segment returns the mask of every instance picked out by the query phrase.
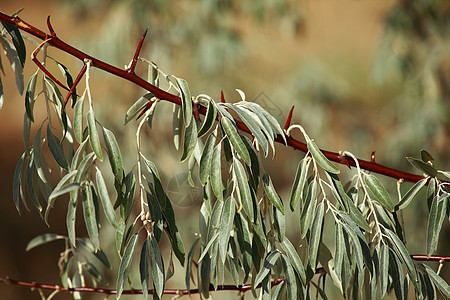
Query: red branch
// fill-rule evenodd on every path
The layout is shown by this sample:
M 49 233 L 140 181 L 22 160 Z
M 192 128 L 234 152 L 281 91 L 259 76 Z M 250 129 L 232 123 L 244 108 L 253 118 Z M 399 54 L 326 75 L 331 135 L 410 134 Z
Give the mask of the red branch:
M 48 44 L 65 52 L 83 61 L 88 60 L 92 62 L 92 66 L 103 70 L 118 77 L 125 79 L 153 93 L 157 98 L 171 102 L 175 104 L 181 105 L 181 98 L 158 88 L 127 69 L 123 70 L 93 57 L 77 49 L 58 38 L 53 31 L 50 35 L 27 23 L 17 16 L 13 17 L 0 12 L 0 20 L 12 25 L 42 40 L 47 41 Z M 376 173 L 397 179 L 401 179 L 411 182 L 416 182 L 424 178 L 423 176 L 405 172 L 375 163 L 375 161 L 368 161 L 359 159 L 358 161 L 361 168 Z M 322 150 L 325 156 L 332 161 L 350 166 L 356 166 L 354 160 L 348 160 L 338 153 L 324 150 Z M 286 137 L 287 141 L 287 145 L 304 152 L 308 151 L 306 144 L 291 137 Z M 251 134 L 247 126 L 242 122 L 236 120 L 239 129 L 244 132 Z M 277 142 L 284 143 L 283 137 L 279 135 L 275 138 Z M 200 107 L 199 112 L 205 114 L 207 109 Z

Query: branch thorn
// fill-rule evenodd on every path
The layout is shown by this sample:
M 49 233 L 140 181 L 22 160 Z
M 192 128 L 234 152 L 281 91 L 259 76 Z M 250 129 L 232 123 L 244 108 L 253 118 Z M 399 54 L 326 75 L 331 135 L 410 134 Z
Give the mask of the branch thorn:
M 223 91 L 221 91 L 221 102 L 223 103 L 227 102 L 225 100 Z
M 371 162 L 374 163 L 375 163 L 375 151 L 372 151 L 371 156 Z
M 49 30 L 52 37 L 56 37 L 56 33 L 53 28 L 50 21 L 50 14 L 47 18 L 47 26 Z
M 153 101 L 148 102 L 146 106 L 139 115 L 136 120 L 137 120 L 148 110 L 149 110 L 152 105 L 155 101 L 156 100 L 151 100 Z
M 290 111 L 284 127 L 285 131 L 287 131 L 290 126 L 293 112 L 294 108 L 294 107 L 293 105 Z
M 141 38 L 136 49 L 135 54 L 127 70 L 128 73 L 133 74 L 135 69 L 140 52 L 145 38 L 148 31 L 148 26 Z

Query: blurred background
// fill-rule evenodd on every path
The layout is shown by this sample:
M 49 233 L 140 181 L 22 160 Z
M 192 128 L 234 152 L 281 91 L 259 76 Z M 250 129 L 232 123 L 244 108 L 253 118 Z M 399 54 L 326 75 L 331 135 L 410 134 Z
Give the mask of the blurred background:
M 10 14 L 21 8 L 26 8 L 20 13 L 21 19 L 46 32 L 46 17 L 50 14 L 54 29 L 61 39 L 99 59 L 120 67 L 129 63 L 142 33 L 149 28 L 141 56 L 153 61 L 165 72 L 187 80 L 193 96 L 204 92 L 218 101 L 222 89 L 228 102 L 239 101 L 236 87 L 246 92 L 247 100 L 257 102 L 274 115 L 283 126 L 291 106 L 295 105 L 293 123 L 301 124 L 321 148 L 333 151 L 348 150 L 360 158 L 369 160 L 372 151 L 376 151 L 376 162 L 414 173 L 405 156 L 419 157 L 420 149 L 427 149 L 435 158 L 436 168 L 449 170 L 450 88 L 450 2 L 434 0 L 375 1 L 363 0 L 308 0 L 186 1 L 160 0 L 80 0 L 10 1 L 0 0 L 0 11 Z M 26 245 L 32 237 L 48 232 L 66 235 L 65 223 L 66 201 L 57 201 L 48 229 L 34 209 L 18 215 L 12 200 L 12 184 L 14 168 L 23 151 L 22 132 L 24 97 L 17 92 L 13 73 L 2 54 L 6 76 L 2 76 L 5 102 L 0 112 L 0 277 L 56 284 L 60 283 L 57 264 L 60 251 L 64 250 L 63 242 L 56 242 L 25 252 Z M 187 171 L 187 164 L 179 165 L 180 154 L 174 149 L 171 134 L 171 104 L 161 103 L 157 109 L 152 128 L 143 134 L 145 154 L 158 165 L 175 209 L 187 252 L 198 231 L 198 215 L 201 199 L 195 189 L 189 189 L 180 179 Z M 133 167 L 136 122 L 123 126 L 125 112 L 145 91 L 100 70 L 92 70 L 91 88 L 98 118 L 104 126 L 114 130 L 120 142 L 127 172 Z M 276 159 L 263 162 L 283 199 L 288 199 L 297 164 L 304 154 L 278 146 Z M 408 250 L 415 254 L 424 254 L 428 209 L 425 201 L 414 201 L 404 215 Z M 0 294 L 3 299 L 39 299 L 39 294 L 24 288 L 0 284 Z M 75 77 L 82 66 L 80 62 L 55 49 L 49 49 L 50 55 L 65 64 Z M 450 230 L 447 222 L 442 230 L 438 254 L 448 255 Z M 175 277 L 167 283 L 167 288 L 185 288 L 183 270 L 176 267 Z M 28 56 L 25 68 L 25 83 L 37 69 Z M 294 214 L 287 219 L 293 224 L 287 233 L 292 237 L 298 230 L 298 220 Z M 380 177 L 388 188 L 395 193 L 396 181 Z M 44 111 L 44 102 L 38 101 L 35 109 L 37 116 Z M 115 274 L 108 274 L 111 289 L 115 287 Z M 137 72 L 146 78 L 146 66 L 138 66 Z M 113 250 L 106 249 L 113 264 L 117 262 Z M 449 282 L 450 266 L 444 266 L 443 274 Z M 111 240 L 102 240 L 102 245 L 109 245 L 114 237 L 111 230 Z M 70 299 L 70 295 L 57 295 L 54 299 Z M 34 45 L 27 42 L 27 52 L 31 54 Z M 83 235 L 84 227 L 81 223 L 77 231 Z M 403 184 L 402 191 L 409 189 L 410 184 Z

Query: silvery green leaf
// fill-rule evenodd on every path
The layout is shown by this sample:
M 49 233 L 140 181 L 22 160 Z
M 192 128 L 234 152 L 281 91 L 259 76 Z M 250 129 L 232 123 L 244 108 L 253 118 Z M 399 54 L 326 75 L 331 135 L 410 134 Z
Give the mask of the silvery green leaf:
M 246 163 L 246 164 L 250 166 L 251 164 L 250 156 L 246 147 L 239 134 L 235 125 L 231 120 L 226 117 L 222 117 L 221 119 L 221 123 L 224 130 L 233 148 Z
M 76 211 L 77 202 L 72 199 L 70 199 L 68 203 L 68 208 L 66 218 L 66 223 L 69 240 L 72 246 L 76 247 L 75 229 Z
M 57 64 L 60 70 L 66 81 L 68 88 L 71 89 L 73 85 L 73 79 L 69 71 L 64 65 L 59 62 L 57 62 Z M 72 101 L 72 107 L 74 106 L 77 100 L 77 91 L 75 86 L 71 95 Z
M 286 224 L 285 215 L 282 214 L 279 210 L 274 207 L 273 207 L 274 227 L 278 234 L 278 240 L 282 243 L 285 238 L 286 230 Z
M 196 250 L 197 245 L 200 240 L 200 238 L 197 238 L 194 242 L 188 254 L 186 264 L 186 269 L 185 278 L 186 288 L 189 296 L 190 294 L 190 279 L 192 278 L 193 282 L 192 266 L 193 259 L 195 248 Z
M 25 149 L 29 149 L 30 147 L 30 135 L 31 125 L 31 121 L 28 117 L 26 113 L 24 114 L 23 131 L 22 135 L 23 137 L 24 147 Z
M 315 161 L 325 170 L 333 174 L 339 174 L 340 170 L 329 161 L 328 159 L 318 147 L 314 141 L 308 139 L 307 143 L 307 147 Z
M 127 111 L 125 116 L 124 125 L 128 124 L 128 123 L 136 117 L 144 108 L 148 103 L 154 97 L 153 93 L 148 93 L 141 97 L 135 102 L 132 105 Z
M 109 130 L 103 127 L 103 135 L 105 143 L 106 148 L 108 153 L 109 160 L 112 170 L 117 182 L 122 183 L 123 179 L 123 171 L 122 158 L 119 146 L 115 137 L 113 133 Z
M 185 128 L 183 146 L 183 153 L 181 158 L 181 162 L 185 161 L 186 159 L 190 157 L 194 150 L 196 146 L 198 140 L 197 137 L 197 122 L 196 120 L 192 120 L 189 125 Z
M 172 129 L 173 133 L 173 139 L 174 145 L 176 150 L 178 150 L 181 142 L 181 137 L 183 126 L 183 122 L 181 114 L 181 109 L 179 105 L 174 104 L 173 109 Z
M 429 164 L 415 158 L 411 157 L 407 157 L 406 159 L 410 162 L 411 165 L 428 176 L 432 177 L 432 178 L 436 177 L 437 173 L 437 171 L 434 167 Z
M 11 25 L 8 23 L 1 21 L 1 22 L 3 26 L 8 32 L 11 37 L 13 44 L 15 49 L 18 54 L 22 68 L 24 67 L 26 56 L 26 48 L 22 37 L 19 30 L 16 26 Z
M 306 194 L 300 217 L 300 229 L 301 239 L 305 238 L 308 231 L 311 228 L 313 219 L 315 212 L 317 200 L 316 201 L 317 181 L 313 179 L 309 184 L 307 188 Z
M 65 237 L 60 235 L 48 233 L 46 234 L 40 235 L 34 238 L 28 243 L 26 247 L 26 251 L 28 251 L 34 248 L 43 244 L 57 240 L 65 239 Z
M 262 178 L 263 180 L 264 186 L 264 190 L 266 195 L 274 206 L 284 215 L 284 207 L 281 199 L 277 193 L 272 183 L 272 181 L 269 175 L 265 173 Z
M 83 214 L 86 227 L 89 236 L 95 248 L 98 249 L 100 248 L 99 243 L 98 226 L 97 222 L 95 209 L 93 196 L 93 192 L 90 185 L 84 185 L 82 192 L 82 200 Z
M 320 243 L 322 239 L 322 229 L 324 218 L 324 204 L 322 201 L 317 207 L 314 219 L 311 228 L 311 233 L 309 241 L 308 251 L 309 255 L 308 256 L 309 264 L 314 271 L 316 267 Z
M 208 253 L 209 249 L 214 245 L 220 234 L 220 232 L 216 232 L 212 238 L 211 238 L 201 254 L 198 260 L 198 264 L 199 263 L 207 256 L 209 257 Z
M 24 89 L 23 68 L 17 52 L 13 47 L 12 43 L 7 39 L 3 36 L 0 36 L 0 44 L 2 44 L 3 48 L 3 50 L 9 61 L 12 69 L 14 70 L 15 74 L 16 84 L 20 94 L 22 95 Z
M 291 211 L 294 211 L 300 201 L 308 172 L 308 171 L 311 161 L 312 160 L 307 157 L 306 157 L 300 161 L 298 165 L 297 170 L 294 181 L 292 187 L 290 201 L 290 205 Z
M 95 155 L 96 154 L 92 152 L 85 156 L 81 162 L 78 167 L 76 176 L 74 181 L 79 183 L 85 179 L 90 170 L 91 164 L 92 166 L 92 161 Z
M 262 146 L 264 152 L 264 156 L 267 157 L 269 148 L 269 145 L 267 140 L 261 129 L 262 124 L 258 124 L 259 120 L 255 114 L 248 110 L 235 105 L 230 104 L 231 106 L 236 112 L 240 118 L 247 126 L 248 127 L 258 143 L 258 144 Z
M 280 257 L 280 253 L 278 251 L 274 251 L 272 252 L 267 254 L 262 267 L 258 274 L 257 274 L 254 282 L 252 286 L 253 286 L 254 290 L 271 271 L 279 257 Z
M 290 261 L 286 255 L 282 254 L 281 256 L 282 258 L 283 266 L 285 277 L 287 289 L 287 299 L 296 299 L 298 298 L 297 291 L 297 282 L 295 274 L 292 266 L 290 262 Z
M 240 161 L 235 158 L 233 160 L 233 171 L 235 183 L 239 189 L 239 194 L 241 203 L 244 210 L 250 220 L 254 220 L 254 214 L 253 209 L 252 198 L 246 174 L 244 168 L 240 162 Z
M 193 110 L 192 106 L 191 95 L 189 89 L 188 84 L 185 80 L 180 78 L 176 78 L 176 82 L 180 90 L 180 95 L 182 102 L 182 107 L 184 123 L 186 127 L 190 127 L 191 121 L 193 121 Z
M 235 214 L 236 237 L 238 241 L 241 252 L 243 256 L 242 261 L 244 272 L 244 282 L 246 281 L 250 272 L 252 265 L 252 259 L 251 254 L 252 252 L 251 235 L 246 218 L 241 214 Z
M 200 262 L 199 261 L 198 274 L 198 282 L 199 290 L 203 296 L 207 299 L 209 298 L 209 292 L 211 273 L 211 262 L 212 258 L 211 258 L 208 253 L 205 257 L 205 259 Z M 221 265 L 220 263 L 219 266 Z
M 429 179 L 425 178 L 415 183 L 403 196 L 399 202 L 395 207 L 395 210 L 398 210 L 406 208 L 413 199 L 422 188 L 424 186 L 425 186 L 428 180 Z
M 421 158 L 423 162 L 430 164 L 432 164 L 432 163 L 434 160 L 433 156 L 424 149 L 423 148 L 420 152 L 421 154 Z
M 245 102 L 245 104 L 255 112 L 258 111 L 262 113 L 270 124 L 273 130 L 274 134 L 277 134 L 281 136 L 286 144 L 286 138 L 284 132 L 276 118 L 274 117 L 268 112 L 258 104 L 253 102 Z
M 13 199 L 16 209 L 19 213 L 20 214 L 19 200 L 20 192 L 20 187 L 21 183 L 20 180 L 21 176 L 21 171 L 25 156 L 24 152 L 16 165 L 13 177 Z
M 217 111 L 216 107 L 212 102 L 208 102 L 208 106 L 205 118 L 201 127 L 198 133 L 199 138 L 206 134 L 213 126 L 215 122 L 217 115 Z
M 25 100 L 26 113 L 30 120 L 34 122 L 34 118 L 33 111 L 35 100 L 35 92 L 37 75 L 38 71 L 31 76 L 27 85 Z M 1 102 L 0 104 L 0 109 L 1 107 Z
M 162 297 L 164 290 L 165 282 L 164 265 L 162 257 L 158 243 L 155 238 L 153 234 L 148 237 L 149 243 L 148 250 L 148 254 L 150 258 L 150 264 L 152 272 L 152 275 L 154 290 L 159 299 Z M 154 296 L 155 299 L 155 293 Z
M 388 290 L 389 276 L 388 269 L 389 271 L 389 249 L 386 245 L 382 244 L 381 243 L 380 258 L 380 268 L 379 266 L 380 272 L 380 281 L 381 297 L 385 297 L 384 296 Z
M 391 198 L 389 194 L 385 188 L 378 179 L 378 178 L 371 174 L 365 174 L 364 179 L 365 182 L 380 204 L 381 204 L 387 209 L 392 212 L 394 211 L 394 206 L 392 202 Z
M 428 221 L 426 246 L 427 250 L 427 256 L 429 257 L 436 251 L 443 223 L 447 212 L 448 200 L 448 195 L 444 194 L 440 196 L 436 195 L 433 200 L 431 207 Z
M 47 129 L 47 141 L 48 147 L 53 156 L 55 160 L 59 165 L 61 167 L 66 170 L 70 169 L 69 168 L 66 156 L 64 150 L 64 148 L 60 141 L 53 133 L 50 127 L 50 125 L 48 122 Z
M 45 214 L 44 219 L 47 224 L 48 224 L 48 218 L 51 207 L 52 208 L 57 197 L 70 192 L 78 190 L 80 186 L 78 182 L 74 182 L 64 185 L 68 180 L 76 174 L 76 171 L 72 171 L 62 178 L 61 180 L 49 196 L 48 203 Z
M 220 220 L 219 239 L 218 244 L 219 242 L 219 253 L 222 264 L 224 264 L 227 256 L 228 244 L 233 227 L 233 223 L 235 212 L 235 201 L 233 197 L 229 197 L 224 203 Z
M 116 287 L 117 289 L 117 299 L 119 299 L 122 294 L 124 287 L 125 283 L 126 283 L 131 266 L 133 258 L 136 248 L 138 240 L 138 233 L 137 231 L 130 239 L 126 247 L 122 258 L 120 263 L 117 281 Z
M 280 244 L 282 248 L 286 253 L 288 257 L 290 262 L 294 268 L 303 284 L 306 284 L 306 275 L 304 267 L 299 255 L 298 254 L 295 248 L 289 240 L 289 239 L 285 238 L 281 244 Z
M 87 121 L 89 132 L 89 138 L 92 150 L 93 150 L 97 157 L 100 161 L 103 161 L 103 157 L 101 147 L 100 141 L 97 130 L 94 112 L 91 107 L 91 109 L 87 112 Z
M 413 284 L 417 282 L 417 272 L 411 257 L 405 246 L 398 236 L 390 230 L 389 229 L 385 229 L 385 233 L 386 232 L 388 237 L 392 243 L 394 249 L 397 254 L 402 260 L 405 265 L 411 280 L 413 281 Z
M 110 223 L 111 223 L 118 231 L 119 227 L 117 220 L 112 203 L 111 202 L 106 185 L 104 179 L 100 170 L 96 166 L 96 176 L 97 190 L 105 215 Z
M 90 239 L 86 238 L 77 238 L 77 239 L 84 248 L 91 253 L 106 267 L 110 269 L 112 267 L 111 266 L 105 252 L 100 249 L 96 249 L 94 245 Z
M 444 297 L 449 298 L 450 298 L 450 287 L 448 283 L 432 269 L 427 265 L 425 264 L 423 264 L 427 274 L 428 274 L 430 278 L 438 288 L 444 296 Z
M 223 192 L 224 188 L 222 180 L 222 176 L 221 155 L 221 143 L 218 143 L 214 148 L 211 159 L 210 178 L 211 186 L 214 194 L 217 198 L 218 200 L 223 201 Z
M 200 182 L 204 185 L 205 185 L 209 175 L 210 175 L 211 170 L 211 166 L 215 167 L 217 166 L 212 165 L 212 160 L 214 149 L 217 134 L 217 130 L 216 130 L 209 135 L 205 144 L 205 145 L 200 161 L 199 172 Z
M 76 103 L 74 109 L 74 118 L 73 123 L 74 121 L 73 129 L 75 138 L 76 138 L 79 143 L 82 143 L 83 139 L 83 129 L 84 131 L 83 124 L 83 113 L 84 93 L 83 95 Z

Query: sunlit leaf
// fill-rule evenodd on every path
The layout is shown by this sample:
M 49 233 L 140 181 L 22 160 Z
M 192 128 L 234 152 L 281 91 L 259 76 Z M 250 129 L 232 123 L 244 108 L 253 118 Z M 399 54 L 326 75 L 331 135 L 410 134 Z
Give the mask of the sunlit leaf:
M 19 200 L 20 192 L 20 185 L 21 171 L 25 156 L 24 152 L 16 165 L 13 177 L 13 199 L 16 209 L 19 213 L 20 214 Z
M 390 196 L 386 189 L 381 183 L 378 179 L 378 178 L 371 174 L 365 174 L 364 180 L 367 185 L 376 198 L 379 202 L 381 204 L 387 209 L 392 212 L 393 210 L 394 212 L 394 206 L 393 204 Z
M 397 235 L 387 228 L 385 231 L 387 234 L 393 245 L 396 252 L 401 258 L 405 265 L 411 280 L 414 282 L 417 282 L 417 272 L 416 270 L 413 262 L 410 255 L 402 241 L 401 241 Z
M 100 248 L 99 243 L 98 227 L 95 210 L 92 190 L 90 185 L 85 185 L 82 191 L 82 200 L 83 214 L 86 227 L 89 236 L 95 248 L 98 249 Z
M 115 137 L 113 133 L 109 130 L 103 127 L 103 135 L 108 154 L 109 159 L 112 170 L 117 182 L 122 183 L 123 179 L 123 171 L 122 158 L 119 146 Z
M 410 162 L 411 165 L 428 176 L 432 177 L 432 178 L 436 177 L 437 173 L 437 171 L 434 167 L 429 164 L 415 158 L 411 157 L 407 157 L 406 159 Z
M 445 194 L 440 196 L 436 195 L 433 200 L 431 207 L 428 221 L 427 232 L 426 246 L 427 252 L 427 256 L 429 257 L 436 251 L 440 235 L 441 230 L 446 216 L 449 196 Z
M 73 126 L 74 136 L 80 144 L 83 140 L 83 129 L 84 131 L 83 124 L 83 113 L 84 93 L 83 95 L 76 103 L 74 109 L 74 121 L 73 119 L 74 124 Z
M 444 297 L 449 298 L 450 298 L 450 287 L 448 283 L 441 277 L 434 272 L 434 270 L 429 267 L 429 266 L 425 264 L 423 265 L 427 273 L 430 277 L 430 278 L 438 288 L 444 296 Z
M 185 128 L 184 138 L 183 145 L 183 153 L 181 159 L 182 163 L 184 161 L 191 156 L 196 146 L 197 142 L 197 122 L 198 121 L 194 120 L 193 121 L 189 123 L 191 124 Z
M 293 300 L 298 298 L 297 291 L 297 282 L 296 277 L 294 273 L 294 270 L 290 262 L 290 261 L 286 255 L 282 254 L 281 256 L 282 258 L 283 266 L 285 277 L 287 289 L 287 298 Z
M 289 240 L 290 239 L 284 239 L 282 243 L 280 244 L 282 248 L 286 253 L 288 257 L 290 262 L 294 268 L 303 284 L 306 284 L 306 275 L 304 267 L 302 262 L 298 253 L 292 244 Z
M 217 115 L 217 111 L 216 107 L 212 102 L 208 102 L 208 106 L 204 121 L 198 133 L 198 137 L 201 137 L 207 133 L 213 126 L 215 122 Z
M 23 68 L 25 63 L 26 57 L 26 48 L 23 40 L 19 30 L 16 26 L 11 25 L 8 23 L 1 21 L 1 22 L 3 26 L 8 32 L 12 39 L 12 41 L 17 52 L 21 63 L 22 68 Z
M 247 165 L 251 165 L 251 162 L 249 153 L 236 128 L 232 121 L 226 117 L 222 117 L 221 119 L 221 123 L 224 130 L 233 148 L 239 155 L 247 164 Z
M 120 263 L 116 286 L 117 290 L 117 299 L 119 299 L 122 294 L 131 266 L 133 258 L 136 248 L 138 241 L 138 231 L 132 235 L 126 247 L 122 258 Z
M 188 84 L 185 80 L 180 78 L 176 78 L 176 82 L 180 90 L 180 95 L 182 102 L 182 109 L 183 113 L 184 123 L 186 127 L 190 127 L 191 121 L 193 121 L 193 110 L 192 106 L 191 95 L 189 89 Z
M 265 193 L 273 205 L 283 214 L 284 214 L 284 207 L 281 199 L 277 193 L 272 183 L 272 181 L 268 174 L 264 173 L 262 178 L 263 180 Z
M 429 179 L 425 178 L 415 183 L 403 196 L 399 202 L 395 207 L 396 210 L 400 210 L 406 208 L 413 199 L 422 188 L 424 186 L 425 186 L 428 180 Z
M 33 111 L 35 100 L 35 90 L 36 86 L 37 72 L 31 76 L 27 85 L 25 100 L 26 113 L 30 120 L 34 122 L 34 116 Z M 0 107 L 1 109 L 1 105 L 0 103 Z
M 173 139 L 174 145 L 176 150 L 178 150 L 181 143 L 181 138 L 183 126 L 183 122 L 182 115 L 181 107 L 178 105 L 174 104 L 173 109 L 172 129 L 173 135 Z
M 65 237 L 60 235 L 56 234 L 47 233 L 47 234 L 40 235 L 34 238 L 28 243 L 26 247 L 26 251 L 32 250 L 31 249 L 41 245 L 47 243 L 57 240 L 65 239 Z
M 222 176 L 221 155 L 221 143 L 218 143 L 214 148 L 211 159 L 210 178 L 211 185 L 213 192 L 220 201 L 223 201 L 223 192 L 224 188 L 222 180 Z
M 114 210 L 112 203 L 110 199 L 108 191 L 104 179 L 100 170 L 96 166 L 96 176 L 97 190 L 105 215 L 110 223 L 117 229 L 119 229 L 119 227 Z
M 309 241 L 308 254 L 309 252 L 308 258 L 309 264 L 314 271 L 316 267 L 320 243 L 322 239 L 322 228 L 324 220 L 324 204 L 322 201 L 317 207 L 314 219 L 311 228 L 311 233 Z
M 205 185 L 211 170 L 213 153 L 217 134 L 217 130 L 208 136 L 201 158 L 200 162 L 199 171 L 200 182 L 204 185 Z M 217 166 L 213 165 L 214 169 Z
M 154 290 L 159 298 L 161 298 L 163 294 L 164 290 L 165 282 L 164 265 L 162 257 L 158 243 L 155 238 L 154 235 L 150 235 L 148 238 L 149 241 L 148 254 L 150 258 L 150 264 L 152 272 L 152 275 Z
M 228 244 L 233 226 L 233 222 L 235 213 L 235 201 L 233 197 L 229 197 L 224 203 L 220 220 L 219 239 L 218 244 L 219 242 L 219 253 L 222 264 L 224 264 L 226 257 L 228 248 Z
M 131 120 L 132 120 L 140 113 L 141 113 L 144 108 L 154 96 L 153 93 L 148 93 L 141 97 L 135 102 L 132 105 L 127 111 L 125 116 L 124 125 L 128 124 Z
M 386 293 L 388 291 L 389 275 L 388 271 L 389 269 L 389 249 L 386 245 L 382 244 L 381 243 L 380 258 L 380 264 L 379 268 L 380 272 L 379 278 L 380 276 L 380 282 L 381 296 L 383 297 Z
M 315 161 L 325 170 L 333 174 L 339 174 L 340 170 L 328 160 L 328 159 L 318 147 L 314 141 L 308 139 L 307 143 L 307 147 Z
M 270 273 L 276 262 L 280 256 L 280 254 L 278 251 L 274 251 L 270 253 L 269 253 L 264 260 L 263 266 L 259 272 L 256 276 L 253 286 L 255 288 L 259 285 L 266 276 Z
M 87 113 L 87 121 L 89 132 L 89 134 L 90 138 L 89 138 L 92 150 L 93 150 L 97 157 L 100 161 L 103 161 L 103 157 L 101 147 L 100 141 L 97 130 L 94 112 L 91 108 Z
M 317 202 L 316 198 L 317 184 L 317 180 L 312 180 L 307 187 L 306 194 L 300 217 L 300 232 L 302 239 L 305 238 L 308 231 L 311 227 L 315 212 Z
M 64 150 L 64 148 L 60 141 L 53 133 L 50 127 L 50 125 L 48 122 L 47 129 L 47 141 L 48 147 L 53 156 L 55 160 L 63 169 L 68 170 L 69 168 L 66 156 Z
M 254 219 L 254 214 L 253 209 L 252 198 L 245 171 L 242 165 L 239 160 L 235 159 L 233 161 L 233 171 L 235 180 L 235 184 L 239 187 L 239 191 L 240 199 L 243 209 L 251 221 Z
M 15 74 L 16 84 L 20 94 L 22 95 L 24 89 L 23 68 L 20 60 L 16 50 L 14 48 L 11 42 L 3 36 L 0 36 L 0 42 L 3 46 L 3 50 L 9 61 L 12 69 L 14 70 Z
M 295 179 L 292 186 L 290 201 L 290 205 L 291 211 L 294 211 L 300 201 L 303 190 L 305 184 L 308 171 L 311 161 L 312 160 L 307 157 L 306 157 L 300 161 L 298 165 L 296 174 Z

